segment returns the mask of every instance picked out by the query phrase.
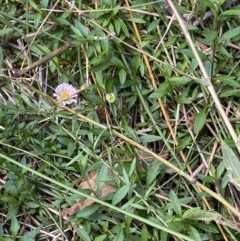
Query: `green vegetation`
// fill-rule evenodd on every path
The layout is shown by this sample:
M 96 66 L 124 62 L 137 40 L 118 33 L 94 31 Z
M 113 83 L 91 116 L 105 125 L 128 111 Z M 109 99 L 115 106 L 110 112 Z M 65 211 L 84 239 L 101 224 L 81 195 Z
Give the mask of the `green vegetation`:
M 99 241 L 140 241 L 154 240 L 169 241 L 240 240 L 239 218 L 240 194 L 240 164 L 239 160 L 240 146 L 238 136 L 240 129 L 240 111 L 239 107 L 240 85 L 239 57 L 240 53 L 240 7 L 235 0 L 187 0 L 178 5 L 170 1 L 146 1 L 142 0 L 124 1 L 113 0 L 85 1 L 42 0 L 0 1 L 0 147 L 0 241 L 68 240 Z M 74 92 L 72 97 L 69 88 Z

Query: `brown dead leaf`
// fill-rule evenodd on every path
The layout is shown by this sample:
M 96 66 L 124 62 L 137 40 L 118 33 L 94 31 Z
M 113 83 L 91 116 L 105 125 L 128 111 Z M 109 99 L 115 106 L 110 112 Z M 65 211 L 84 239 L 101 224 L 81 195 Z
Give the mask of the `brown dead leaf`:
M 80 189 L 91 189 L 92 191 L 91 196 L 94 196 L 95 198 L 96 194 L 98 198 L 103 198 L 108 195 L 116 191 L 116 188 L 113 186 L 107 183 L 104 183 L 104 184 L 97 194 L 97 183 L 96 178 L 97 180 L 97 175 L 96 171 L 91 171 L 88 176 L 88 180 L 85 180 L 80 183 L 79 188 Z M 95 202 L 94 200 L 87 198 L 86 200 L 81 202 L 78 199 L 77 201 L 73 206 L 69 208 L 65 208 L 61 210 L 61 217 L 67 217 L 72 215 L 78 212 L 82 209 L 88 206 L 89 206 Z M 108 176 L 111 177 L 112 177 L 112 173 L 110 172 L 108 172 Z
M 194 122 L 196 117 L 197 116 L 193 115 L 189 117 L 187 117 L 186 124 L 190 130 L 192 130 L 194 126 Z
M 196 42 L 198 46 L 198 49 L 203 53 L 206 55 L 208 55 L 212 53 L 212 48 L 207 46 L 201 42 L 197 41 Z
M 106 123 L 107 116 L 106 113 L 106 107 L 100 106 L 99 105 L 96 109 L 97 114 L 100 121 Z
M 81 210 L 81 204 L 78 199 L 77 201 L 73 206 L 69 208 L 65 208 L 61 210 L 61 217 L 66 217 L 74 214 L 75 213 L 76 213 Z

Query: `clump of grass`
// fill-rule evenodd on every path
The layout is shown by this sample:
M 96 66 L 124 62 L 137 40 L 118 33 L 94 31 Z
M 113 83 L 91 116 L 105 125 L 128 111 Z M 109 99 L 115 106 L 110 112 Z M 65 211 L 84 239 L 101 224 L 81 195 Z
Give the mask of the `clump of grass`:
M 239 147 L 238 134 L 239 130 L 238 101 L 239 90 L 238 43 L 239 38 L 238 15 L 239 10 L 234 1 L 216 2 L 205 0 L 198 4 L 189 0 L 175 6 L 171 1 L 158 1 L 146 3 L 142 1 L 116 1 L 101 0 L 72 2 L 64 1 L 49 1 L 3 4 L 0 11 L 1 41 L 0 57 L 1 93 L 0 135 L 1 153 L 0 240 L 117 240 L 239 240 L 239 178 L 240 168 L 238 158 Z M 75 87 L 74 102 L 58 101 L 54 98 L 55 89 L 64 82 Z

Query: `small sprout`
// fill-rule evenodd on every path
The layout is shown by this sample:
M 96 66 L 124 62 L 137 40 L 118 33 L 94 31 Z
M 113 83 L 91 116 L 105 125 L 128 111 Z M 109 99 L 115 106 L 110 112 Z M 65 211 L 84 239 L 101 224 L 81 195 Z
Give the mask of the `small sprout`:
M 109 93 L 107 94 L 106 95 L 106 100 L 110 103 L 114 103 L 116 99 L 116 98 L 114 94 L 115 93 Z
M 65 83 L 58 85 L 56 89 L 55 90 L 54 97 L 56 97 L 56 99 L 64 105 L 69 104 L 75 103 L 77 102 L 76 97 L 77 99 L 77 89 L 70 84 L 66 83 Z

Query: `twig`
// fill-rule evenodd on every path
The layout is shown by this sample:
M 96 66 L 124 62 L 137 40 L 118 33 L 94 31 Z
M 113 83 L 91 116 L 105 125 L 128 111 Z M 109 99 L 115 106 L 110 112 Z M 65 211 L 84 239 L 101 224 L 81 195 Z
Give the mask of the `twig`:
M 39 60 L 28 66 L 20 70 L 14 70 L 17 72 L 12 76 L 14 77 L 18 77 L 27 72 L 44 63 L 56 56 L 63 52 L 67 49 L 72 45 L 70 42 L 67 42 L 67 43 L 58 49 L 54 51 L 48 55 Z

